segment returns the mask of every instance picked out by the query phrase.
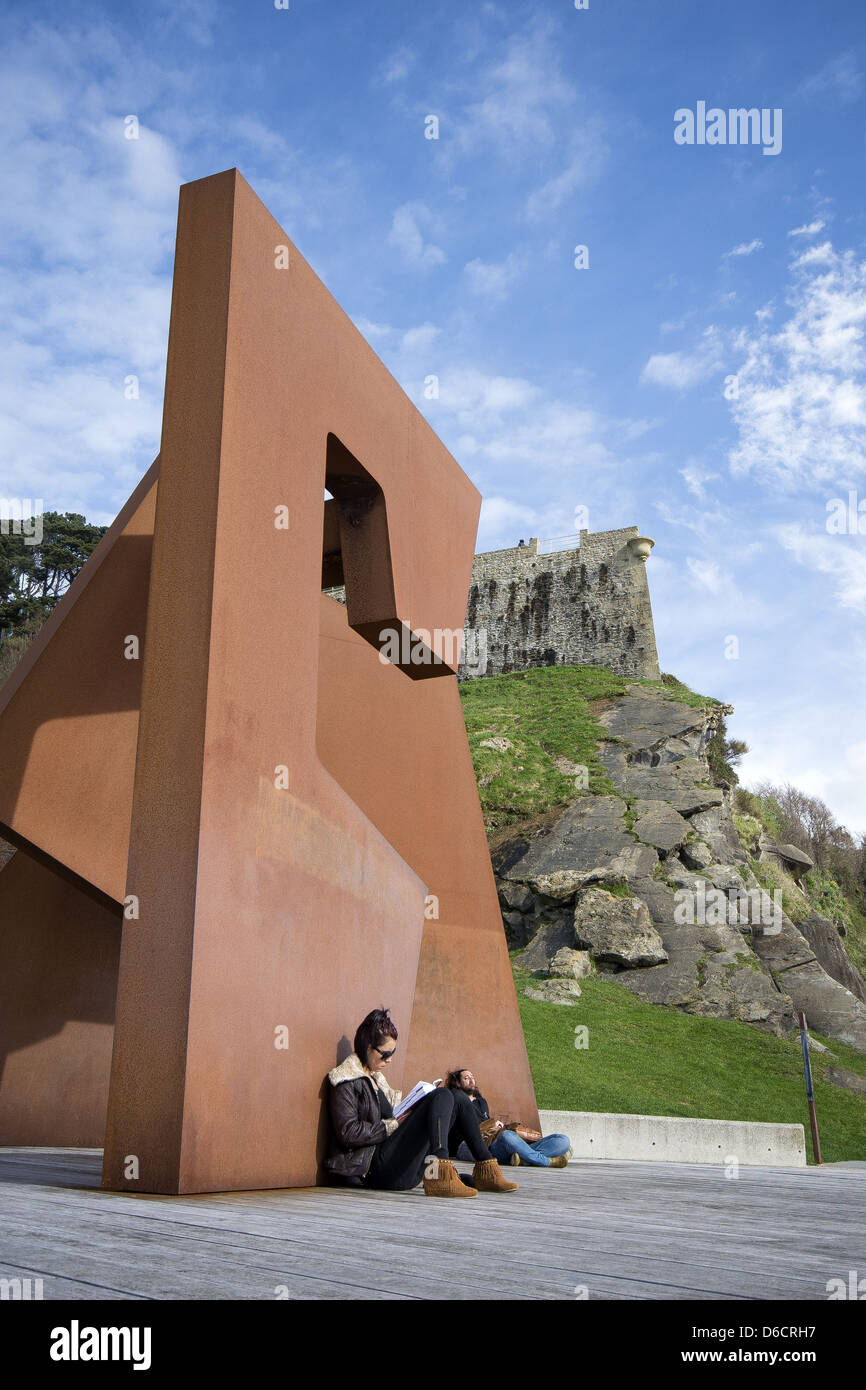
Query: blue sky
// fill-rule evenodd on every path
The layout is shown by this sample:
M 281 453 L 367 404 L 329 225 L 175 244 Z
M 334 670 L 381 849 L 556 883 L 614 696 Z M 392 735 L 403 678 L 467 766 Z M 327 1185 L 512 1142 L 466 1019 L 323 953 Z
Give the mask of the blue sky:
M 292 0 L 285 11 L 267 3 L 143 3 L 42 8 L 6 2 L 0 56 L 3 203 L 0 209 L 0 497 L 41 498 L 45 509 L 82 511 L 92 521 L 109 522 L 158 451 L 178 185 L 236 164 L 428 419 L 485 497 L 478 550 L 570 534 L 581 506 L 593 531 L 634 524 L 657 542 L 648 568 L 662 669 L 736 706 L 729 730 L 750 744 L 742 780 L 788 780 L 823 799 L 853 832 L 866 832 L 866 630 L 866 205 L 866 13 L 860 0 L 735 0 L 709 7 L 686 0 L 614 0 L 463 3 L 458 0 Z M 707 107 L 781 110 L 782 149 L 774 156 L 757 144 L 676 144 L 674 111 Z M 828 532 L 827 504 L 853 492 L 863 531 Z M 575 269 L 575 246 L 588 247 L 589 268 Z M 138 118 L 139 139 L 124 138 L 126 116 Z M 424 380 L 438 376 L 439 399 L 426 399 Z M 129 375 L 139 378 L 139 399 L 124 398 Z M 438 140 L 424 138 L 430 115 L 439 119 Z

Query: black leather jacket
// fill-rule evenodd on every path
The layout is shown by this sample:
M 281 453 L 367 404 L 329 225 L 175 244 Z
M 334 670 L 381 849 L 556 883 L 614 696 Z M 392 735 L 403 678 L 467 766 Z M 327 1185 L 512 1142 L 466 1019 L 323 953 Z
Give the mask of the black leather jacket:
M 393 1106 L 400 1097 L 400 1093 L 391 1090 L 381 1073 L 377 1073 L 378 1085 L 364 1071 L 355 1053 L 329 1073 L 330 1091 L 331 1144 L 326 1166 L 333 1174 L 346 1178 L 364 1178 L 368 1172 L 377 1146 L 397 1128 L 393 1115 Z

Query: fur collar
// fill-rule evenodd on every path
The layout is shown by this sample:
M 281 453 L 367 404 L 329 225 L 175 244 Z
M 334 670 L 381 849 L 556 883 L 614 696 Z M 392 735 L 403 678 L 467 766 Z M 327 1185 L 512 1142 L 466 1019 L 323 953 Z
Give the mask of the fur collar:
M 374 1080 L 393 1106 L 397 1104 L 402 1097 L 402 1091 L 393 1091 L 381 1070 L 371 1074 L 365 1071 L 357 1055 L 353 1053 L 346 1058 L 344 1062 L 330 1071 L 328 1077 L 331 1084 L 335 1086 L 346 1081 L 353 1081 L 359 1079 Z

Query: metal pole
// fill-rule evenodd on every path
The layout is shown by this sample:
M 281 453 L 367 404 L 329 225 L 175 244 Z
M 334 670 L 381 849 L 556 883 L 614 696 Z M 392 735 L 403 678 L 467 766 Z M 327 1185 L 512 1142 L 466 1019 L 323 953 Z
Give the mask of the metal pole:
M 805 1014 L 799 1011 L 798 1015 L 803 1055 L 813 1152 L 813 1156 L 817 1165 L 822 1164 L 822 1160 L 817 1120 L 815 1108 L 809 1051 L 807 1026 Z

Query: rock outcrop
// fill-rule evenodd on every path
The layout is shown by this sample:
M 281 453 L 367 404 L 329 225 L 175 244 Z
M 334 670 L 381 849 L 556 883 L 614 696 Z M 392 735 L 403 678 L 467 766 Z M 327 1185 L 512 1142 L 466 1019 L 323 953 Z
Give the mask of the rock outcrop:
M 564 808 L 499 835 L 491 852 L 510 945 L 524 948 L 516 961 L 537 978 L 528 994 L 562 1003 L 578 1003 L 579 993 L 571 957 L 581 951 L 581 971 L 591 968 L 649 1002 L 673 1006 L 699 1016 L 740 1019 L 779 1036 L 789 1035 L 802 1009 L 811 1028 L 866 1052 L 866 985 L 847 957 L 832 923 L 809 909 L 798 881 L 811 865 L 810 857 L 793 845 L 780 845 L 764 834 L 750 850 L 753 859 L 774 864 L 773 882 L 783 884 L 771 894 L 759 884 L 733 822 L 731 787 L 713 785 L 706 750 L 728 706 L 694 706 L 635 685 L 599 717 L 611 736 L 596 747 L 614 788 L 614 795 L 581 795 Z M 783 901 L 805 904 L 797 923 L 783 909 Z

